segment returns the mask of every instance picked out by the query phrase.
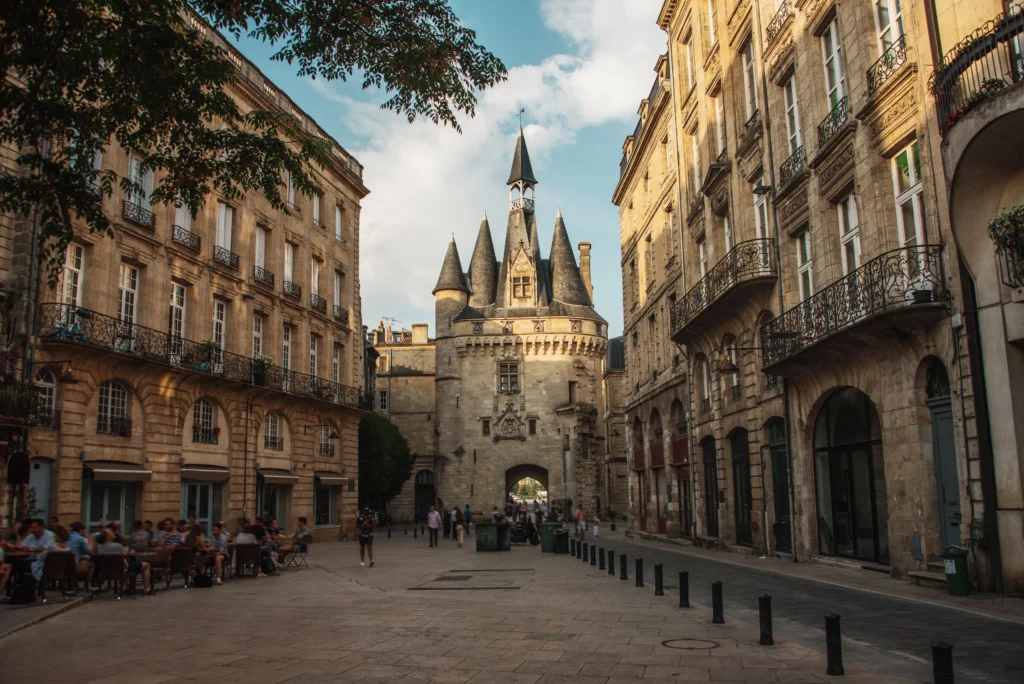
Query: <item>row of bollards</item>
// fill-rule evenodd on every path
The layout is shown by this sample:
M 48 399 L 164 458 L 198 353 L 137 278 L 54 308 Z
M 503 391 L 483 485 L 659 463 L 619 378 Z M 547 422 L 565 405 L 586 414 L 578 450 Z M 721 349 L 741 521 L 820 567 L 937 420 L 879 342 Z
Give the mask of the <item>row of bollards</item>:
M 830 613 L 825 616 L 826 652 L 826 674 L 832 676 L 843 676 L 845 672 L 843 664 L 840 614 Z M 615 550 L 601 548 L 572 539 L 570 555 L 602 570 L 607 566 L 607 574 L 615 577 Z M 954 684 L 954 671 L 951 645 L 944 642 L 931 643 L 933 667 L 933 680 L 935 684 Z M 775 645 L 772 618 L 771 595 L 763 594 L 758 597 L 758 611 L 760 636 L 759 645 L 770 646 Z M 713 624 L 724 624 L 723 583 L 719 581 L 712 581 L 711 586 Z M 690 608 L 689 571 L 679 571 L 679 608 Z M 654 563 L 654 596 L 664 596 L 663 564 Z M 635 587 L 644 588 L 643 558 L 635 558 Z M 622 552 L 619 556 L 619 580 L 628 581 L 627 555 Z

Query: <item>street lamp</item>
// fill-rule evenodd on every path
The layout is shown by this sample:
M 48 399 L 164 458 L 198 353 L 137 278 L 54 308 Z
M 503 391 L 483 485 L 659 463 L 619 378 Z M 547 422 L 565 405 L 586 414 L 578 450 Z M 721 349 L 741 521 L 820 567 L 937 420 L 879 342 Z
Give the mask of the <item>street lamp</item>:
M 719 373 L 728 376 L 734 376 L 739 372 L 739 368 L 733 361 L 731 354 L 729 354 L 719 368 Z M 730 351 L 740 353 L 750 353 L 763 351 L 760 347 L 733 347 Z
M 773 190 L 773 186 L 762 184 L 764 183 L 759 183 L 753 188 L 752 192 L 756 195 L 765 195 L 769 193 Z

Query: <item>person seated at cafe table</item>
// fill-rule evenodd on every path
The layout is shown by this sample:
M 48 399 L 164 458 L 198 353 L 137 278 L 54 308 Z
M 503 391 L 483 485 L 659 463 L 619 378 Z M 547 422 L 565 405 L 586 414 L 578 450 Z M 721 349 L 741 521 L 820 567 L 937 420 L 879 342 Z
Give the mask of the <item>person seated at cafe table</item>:
M 173 530 L 173 520 L 169 518 L 163 518 L 158 525 L 158 529 L 153 532 L 153 541 L 155 545 L 162 546 L 165 539 L 170 535 Z
M 185 537 L 188 531 L 188 524 L 186 520 L 179 520 L 176 531 L 172 529 L 162 542 L 163 547 L 172 547 L 183 546 Z
M 58 526 L 55 532 L 46 531 L 52 535 L 52 542 L 44 548 L 37 551 L 31 564 L 31 572 L 33 577 L 37 582 L 41 582 L 45 560 L 47 555 L 52 551 L 63 551 L 67 549 L 67 543 L 69 535 L 66 529 Z M 43 519 L 38 519 L 38 525 L 43 526 Z
M 144 595 L 148 596 L 156 593 L 154 588 L 151 585 L 151 568 L 149 562 L 134 561 L 130 562 L 125 558 L 125 567 L 127 573 L 141 574 L 143 579 Z M 113 531 L 109 529 L 106 533 L 104 542 L 97 545 L 97 552 L 100 554 L 125 555 L 126 551 L 125 547 L 115 541 Z
M 270 537 L 262 519 L 257 517 L 250 529 L 250 531 L 260 546 L 261 570 L 264 576 L 278 576 L 279 574 L 274 567 L 272 553 L 277 547 Z
M 195 549 L 200 549 L 204 548 L 204 537 L 205 531 L 202 525 L 198 524 L 190 524 L 188 532 L 183 542 L 183 545 L 188 548 Z
M 94 571 L 95 565 L 91 558 L 95 548 L 93 541 L 82 534 L 86 528 L 81 522 L 75 521 L 71 526 L 71 531 L 68 538 L 67 547 L 74 555 L 76 567 L 76 579 L 84 576 L 86 583 L 86 589 L 90 585 Z
M 49 524 L 48 528 L 52 531 L 56 532 L 56 528 L 60 526 L 59 516 L 54 515 L 49 518 Z
M 297 518 L 298 526 L 292 536 L 282 535 L 278 536 L 279 547 L 278 560 L 279 565 L 283 564 L 287 556 L 295 551 L 297 547 L 307 545 L 312 538 L 313 531 L 308 527 L 308 520 L 304 517 Z
M 215 573 L 214 582 L 218 585 L 222 584 L 223 568 L 223 564 L 229 553 L 228 544 L 230 540 L 230 536 L 224 528 L 223 523 L 218 522 L 213 525 L 212 530 L 212 536 L 205 540 L 205 549 L 212 552 L 212 558 L 215 568 Z
M 2 562 L 3 558 L 3 549 L 0 547 L 0 604 L 9 603 L 10 599 L 6 596 L 5 592 L 6 586 L 9 580 L 12 571 L 12 567 L 10 564 Z
M 23 550 L 31 552 L 38 552 L 54 544 L 55 542 L 55 536 L 53 532 L 46 529 L 44 520 L 39 518 L 27 520 L 27 533 L 18 545 Z
M 150 543 L 150 537 L 149 533 L 145 531 L 143 520 L 135 520 L 133 532 L 129 536 L 127 542 L 128 547 L 133 551 L 148 551 Z

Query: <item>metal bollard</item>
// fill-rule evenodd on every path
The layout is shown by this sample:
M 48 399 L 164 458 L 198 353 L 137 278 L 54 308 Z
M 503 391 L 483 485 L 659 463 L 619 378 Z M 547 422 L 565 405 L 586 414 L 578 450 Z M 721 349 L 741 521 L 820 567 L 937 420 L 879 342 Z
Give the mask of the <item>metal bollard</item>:
M 587 563 L 589 559 L 588 548 L 588 544 L 584 543 L 582 545 L 582 559 L 583 563 Z
M 644 586 L 643 581 L 643 558 L 635 558 L 635 586 L 641 588 Z
M 608 574 L 612 576 L 616 575 L 615 568 L 615 554 L 614 550 L 608 549 Z
M 679 604 L 679 608 L 689 608 L 690 606 L 689 600 L 688 571 L 679 571 L 679 587 L 680 591 Z
M 722 581 L 714 581 L 711 586 L 712 590 L 713 616 L 713 624 L 724 624 Z
M 408 530 L 409 532 L 408 528 L 405 528 L 405 536 L 408 536 Z
M 945 642 L 932 642 L 931 647 L 932 651 L 934 684 L 954 684 L 954 673 L 952 653 L 952 645 Z
M 425 529 L 423 525 L 421 525 L 420 534 L 425 534 Z
M 570 539 L 570 557 L 575 557 L 576 553 L 576 541 L 574 538 Z
M 599 561 L 599 570 L 605 570 L 605 549 L 599 547 L 598 551 Z
M 391 537 L 391 529 L 390 525 L 387 529 L 387 538 L 390 539 Z
M 841 642 L 840 615 L 834 613 L 830 613 L 825 616 L 826 629 L 827 675 L 838 676 L 844 675 L 844 669 L 842 659 L 842 644 Z
M 655 563 L 654 568 L 655 587 L 654 596 L 664 596 L 663 583 L 663 565 L 660 563 Z
M 611 521 L 610 526 L 610 530 L 612 531 L 616 531 L 616 523 L 613 521 Z
M 413 535 L 414 539 L 417 539 L 417 530 L 414 526 L 413 531 Z
M 771 595 L 764 594 L 758 597 L 759 620 L 760 626 L 760 639 L 759 644 L 763 646 L 769 646 L 774 645 L 772 622 L 771 603 Z
M 624 552 L 620 556 L 620 580 L 628 580 L 627 563 L 627 556 Z
M 597 549 L 592 543 L 590 546 L 590 565 L 595 568 L 597 564 Z

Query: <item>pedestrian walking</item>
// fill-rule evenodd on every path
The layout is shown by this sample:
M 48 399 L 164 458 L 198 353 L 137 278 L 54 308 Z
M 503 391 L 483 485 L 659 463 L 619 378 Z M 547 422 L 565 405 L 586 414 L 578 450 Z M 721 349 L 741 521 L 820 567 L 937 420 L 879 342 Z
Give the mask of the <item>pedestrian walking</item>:
M 435 506 L 431 505 L 427 517 L 427 524 L 429 535 L 429 546 L 434 547 L 438 545 L 438 532 L 442 522 L 441 514 L 436 511 Z
M 457 544 L 459 548 L 463 548 L 463 543 L 465 523 L 464 513 L 456 508 L 454 511 L 455 516 L 454 527 Z
M 468 503 L 467 503 L 463 512 L 465 524 L 465 530 L 467 535 L 471 534 L 472 511 Z
M 450 511 L 449 518 L 452 539 L 458 542 L 457 535 L 457 523 L 458 519 L 461 515 L 461 511 L 459 511 L 457 505 Z M 461 543 L 459 543 L 460 547 Z
M 586 516 L 581 504 L 576 509 L 574 516 L 576 524 L 576 531 L 578 538 L 582 539 L 585 538 L 586 528 Z
M 359 538 L 361 566 L 365 566 L 365 555 L 369 555 L 370 567 L 374 567 L 373 546 L 373 536 L 375 525 L 375 520 L 370 510 L 369 506 L 365 506 L 361 515 L 357 517 L 356 525 L 358 532 Z

